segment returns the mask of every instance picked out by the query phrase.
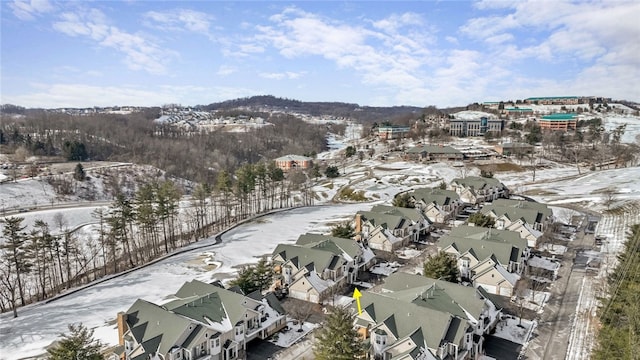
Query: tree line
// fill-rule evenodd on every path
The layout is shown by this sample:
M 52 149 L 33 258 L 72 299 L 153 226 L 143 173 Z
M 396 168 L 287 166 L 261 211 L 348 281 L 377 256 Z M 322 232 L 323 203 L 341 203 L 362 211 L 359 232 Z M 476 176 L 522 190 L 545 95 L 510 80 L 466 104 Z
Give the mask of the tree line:
M 156 108 L 141 112 L 127 115 L 99 114 L 80 116 L 31 110 L 19 119 L 0 114 L 3 120 L 0 124 L 0 147 L 4 153 L 15 153 L 16 162 L 24 162 L 30 155 L 59 156 L 70 161 L 95 160 L 120 161 L 151 165 L 164 170 L 170 175 L 202 183 L 214 184 L 218 172 L 224 170 L 233 172 L 247 162 L 253 164 L 288 154 L 314 154 L 327 150 L 326 137 L 329 132 L 340 134 L 344 132 L 344 124 L 309 124 L 294 116 L 281 113 L 263 114 L 270 124 L 243 132 L 228 132 L 220 129 L 210 132 L 188 130 L 167 124 L 156 123 L 152 120 L 159 116 Z
M 287 179 L 282 171 L 272 163 L 261 162 L 256 164 L 245 164 L 233 173 L 220 171 L 215 187 L 204 183 L 196 185 L 189 197 L 184 197 L 183 190 L 170 180 L 156 181 L 140 185 L 134 192 L 117 192 L 109 208 L 96 208 L 92 213 L 96 228 L 95 235 L 84 235 L 69 227 L 69 223 L 62 213 L 55 214 L 51 224 L 39 219 L 28 230 L 23 217 L 13 216 L 2 219 L 3 230 L 0 240 L 0 312 L 12 310 L 17 317 L 17 307 L 50 298 L 70 288 L 141 265 L 231 226 L 251 216 L 275 209 L 301 205 L 312 205 L 315 199 L 305 174 L 303 182 L 294 182 Z

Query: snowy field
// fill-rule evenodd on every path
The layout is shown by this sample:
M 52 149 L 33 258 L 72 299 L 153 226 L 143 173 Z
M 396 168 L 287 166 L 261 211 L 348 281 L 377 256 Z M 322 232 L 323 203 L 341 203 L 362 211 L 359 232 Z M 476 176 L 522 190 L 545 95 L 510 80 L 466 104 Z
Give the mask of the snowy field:
M 235 275 L 240 265 L 256 262 L 259 257 L 270 253 L 280 243 L 294 242 L 302 234 L 308 232 L 326 232 L 334 222 L 349 218 L 357 211 L 370 208 L 372 203 L 304 208 L 267 216 L 239 227 L 227 233 L 220 244 L 214 244 L 214 238 L 208 238 L 190 246 L 199 248 L 161 261 L 149 266 L 101 283 L 50 303 L 40 303 L 19 309 L 19 317 L 14 319 L 10 313 L 0 315 L 0 360 L 17 359 L 38 355 L 63 332 L 70 321 L 83 323 L 96 331 L 95 336 L 111 346 L 117 343 L 117 332 L 113 322 L 118 311 L 124 311 L 139 298 L 158 303 L 177 290 L 185 281 L 196 279 L 207 282 L 217 279 L 227 279 Z M 203 252 L 215 253 L 215 260 L 220 262 L 221 266 L 212 271 L 203 261 Z
M 226 234 L 221 244 L 215 244 L 212 237 L 190 246 L 191 250 L 82 290 L 53 302 L 36 304 L 19 309 L 19 318 L 13 319 L 10 314 L 0 315 L 0 360 L 18 359 L 43 353 L 43 349 L 64 332 L 69 321 L 81 322 L 96 330 L 96 337 L 113 346 L 117 341 L 114 320 L 117 312 L 126 310 L 138 298 L 158 303 L 177 290 L 183 282 L 194 279 L 205 281 L 233 278 L 240 265 L 256 262 L 261 256 L 270 254 L 278 243 L 292 243 L 302 234 L 307 232 L 326 233 L 333 224 L 350 219 L 357 210 L 369 210 L 373 202 L 298 209 L 264 217 L 238 227 Z M 621 248 L 629 225 L 640 221 L 640 211 L 634 206 L 640 199 L 640 167 L 591 172 L 585 169 L 579 175 L 575 167 L 549 164 L 547 168 L 536 171 L 536 183 L 532 183 L 532 172 L 499 173 L 494 176 L 511 188 L 528 194 L 538 200 L 559 206 L 580 205 L 598 211 L 604 211 L 602 190 L 609 187 L 615 189 L 617 194 L 614 206 L 621 211 L 603 215 L 596 232 L 607 236 L 603 269 L 611 268 L 615 263 L 615 255 Z M 462 169 L 445 164 L 422 165 L 406 162 L 383 162 L 375 159 L 353 161 L 344 169 L 349 174 L 347 178 L 324 182 L 313 188 L 317 192 L 324 191 L 320 202 L 329 201 L 341 187 L 351 182 L 354 189 L 364 191 L 367 197 L 379 203 L 391 200 L 396 193 L 415 187 L 436 186 L 442 181 L 449 182 L 453 178 L 462 176 Z M 578 307 L 575 328 L 570 345 L 578 353 L 588 351 L 594 339 L 589 323 L 598 289 L 596 281 L 605 276 L 601 268 L 601 274 L 583 287 Z M 2 200 L 17 199 L 26 194 L 25 202 L 46 202 L 48 190 L 36 181 L 26 181 L 14 187 L 0 186 Z M 339 152 L 358 130 L 353 125 L 346 136 L 331 138 L 332 150 L 319 156 L 324 159 L 341 159 Z M 497 336 L 520 343 L 526 341 L 525 335 L 536 325 L 522 321 L 527 330 L 523 335 L 520 327 L 516 335 L 508 322 Z M 69 227 L 82 225 L 92 221 L 87 216 L 91 211 L 84 208 L 78 214 L 68 215 Z M 398 266 L 384 263 L 375 270 L 386 275 L 396 270 Z M 52 217 L 55 210 L 23 214 L 33 221 L 37 216 Z M 569 218 L 572 212 L 566 210 L 562 215 Z M 536 298 L 538 304 L 545 302 Z

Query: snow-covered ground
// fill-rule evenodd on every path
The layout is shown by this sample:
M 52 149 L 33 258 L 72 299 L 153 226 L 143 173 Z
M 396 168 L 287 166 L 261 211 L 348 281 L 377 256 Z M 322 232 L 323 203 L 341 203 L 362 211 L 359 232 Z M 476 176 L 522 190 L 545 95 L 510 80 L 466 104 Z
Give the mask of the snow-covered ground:
M 537 324 L 533 321 L 510 317 L 505 317 L 497 324 L 494 336 L 511 341 L 518 344 L 523 344 L 527 342 L 531 333 Z
M 139 297 L 159 304 L 185 281 L 194 279 L 210 281 L 216 278 L 229 279 L 237 273 L 238 266 L 256 261 L 259 257 L 269 254 L 278 243 L 294 242 L 300 234 L 307 232 L 327 232 L 332 224 L 349 219 L 359 210 L 369 210 L 371 202 L 337 206 L 323 206 L 299 209 L 267 216 L 241 226 L 227 233 L 219 245 L 211 237 L 191 246 L 192 250 L 77 292 L 53 302 L 37 304 L 20 309 L 18 319 L 12 319 L 10 314 L 0 315 L 0 359 L 16 359 L 39 354 L 62 332 L 70 321 L 83 323 L 96 330 L 95 336 L 109 344 L 115 344 L 117 340 L 113 320 L 117 312 L 126 310 Z M 603 246 L 605 253 L 603 269 L 611 269 L 615 263 L 615 256 L 621 248 L 629 225 L 640 222 L 640 211 L 631 205 L 640 200 L 640 183 L 634 180 L 640 177 L 640 167 L 591 172 L 585 169 L 580 175 L 574 167 L 550 163 L 536 172 L 536 183 L 532 183 L 532 172 L 499 173 L 494 175 L 513 189 L 526 193 L 539 200 L 560 206 L 576 203 L 597 211 L 605 210 L 601 191 L 606 188 L 616 189 L 616 205 L 622 211 L 605 214 L 598 225 L 597 233 L 608 235 L 608 240 Z M 432 186 L 469 173 L 467 169 L 456 168 L 448 164 L 423 165 L 400 161 L 380 161 L 374 158 L 361 161 L 351 161 L 346 167 L 348 178 L 324 182 L 314 188 L 325 192 L 320 202 L 331 199 L 342 185 L 355 181 L 359 181 L 351 186 L 356 190 L 363 190 L 368 198 L 381 202 L 390 200 L 397 192 L 417 187 Z M 575 328 L 586 333 L 575 335 L 570 345 L 585 351 L 593 341 L 593 331 L 589 332 L 589 315 L 595 308 L 595 298 L 599 288 L 595 282 L 584 285 L 579 306 L 585 317 L 577 316 Z M 48 203 L 47 190 L 39 183 L 26 181 L 9 189 L 0 184 L 1 200 L 18 199 L 24 194 L 26 203 L 34 201 Z M 340 159 L 339 151 L 345 147 L 351 135 L 332 139 L 332 151 L 321 154 L 319 158 L 331 160 Z M 508 320 L 498 336 L 517 342 L 522 341 L 520 328 L 512 330 L 512 320 Z M 83 214 L 66 216 L 70 224 L 82 225 L 88 220 L 86 207 Z M 379 274 L 387 275 L 399 267 L 384 263 L 376 268 Z M 347 133 L 355 135 L 358 130 L 354 125 Z M 593 279 L 602 279 L 605 270 L 601 269 L 601 274 Z M 568 218 L 573 214 L 568 211 L 561 216 Z M 214 270 L 203 261 L 216 265 Z M 534 324 L 527 327 L 529 333 Z M 19 200 L 11 200 L 14 205 Z
M 181 286 L 183 282 L 194 279 L 209 282 L 215 279 L 227 279 L 235 275 L 240 265 L 254 262 L 260 257 L 270 253 L 279 243 L 294 242 L 300 234 L 308 232 L 325 232 L 337 221 L 351 217 L 357 211 L 370 208 L 371 204 L 338 205 L 296 209 L 283 213 L 270 215 L 240 226 L 224 235 L 221 244 L 214 244 L 214 238 L 209 238 L 189 247 L 200 247 L 127 274 L 104 282 L 49 303 L 40 303 L 19 309 L 19 317 L 14 319 L 9 312 L 0 316 L 0 360 L 17 359 L 42 354 L 45 347 L 55 340 L 59 334 L 66 331 L 67 324 L 71 322 L 81 322 L 96 331 L 95 336 L 108 344 L 117 344 L 117 333 L 113 321 L 118 311 L 124 311 L 140 298 L 156 303 L 161 303 Z M 203 252 L 215 253 L 215 259 L 222 265 L 212 271 L 203 261 Z

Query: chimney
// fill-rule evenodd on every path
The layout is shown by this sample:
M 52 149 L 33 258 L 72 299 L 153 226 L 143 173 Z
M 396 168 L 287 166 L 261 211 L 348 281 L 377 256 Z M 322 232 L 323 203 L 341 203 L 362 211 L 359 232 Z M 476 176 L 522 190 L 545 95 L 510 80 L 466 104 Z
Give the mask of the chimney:
M 119 345 L 124 345 L 124 341 L 123 336 L 126 331 L 127 331 L 126 326 L 127 314 L 123 312 L 118 312 L 117 317 L 117 321 L 118 335 Z
M 355 219 L 355 231 L 356 235 L 361 236 L 362 229 L 361 218 L 361 214 L 356 214 Z

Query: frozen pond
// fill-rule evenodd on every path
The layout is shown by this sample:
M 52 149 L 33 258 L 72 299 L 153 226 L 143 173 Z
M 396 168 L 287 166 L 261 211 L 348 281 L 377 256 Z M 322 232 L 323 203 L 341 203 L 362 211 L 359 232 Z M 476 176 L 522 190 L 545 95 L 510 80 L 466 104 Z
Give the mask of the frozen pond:
M 179 288 L 183 282 L 194 279 L 208 282 L 218 278 L 229 278 L 235 274 L 239 265 L 256 262 L 259 257 L 270 253 L 280 243 L 293 242 L 304 232 L 327 232 L 333 223 L 351 218 L 357 211 L 369 209 L 372 203 L 360 204 L 324 206 L 297 209 L 270 215 L 237 227 L 223 236 L 220 244 L 214 244 L 214 238 L 209 238 L 191 246 L 196 248 L 146 267 L 82 290 L 53 302 L 32 305 L 18 311 L 19 317 L 14 319 L 10 313 L 0 315 L 0 359 L 4 360 L 24 358 L 44 353 L 44 349 L 56 339 L 59 334 L 67 330 L 67 324 L 81 322 L 91 328 L 95 328 L 95 337 L 110 345 L 117 345 L 117 332 L 113 322 L 118 311 L 124 311 L 139 298 L 154 302 L 160 302 Z M 223 263 L 213 271 L 203 261 L 202 252 L 213 252 L 215 260 Z

